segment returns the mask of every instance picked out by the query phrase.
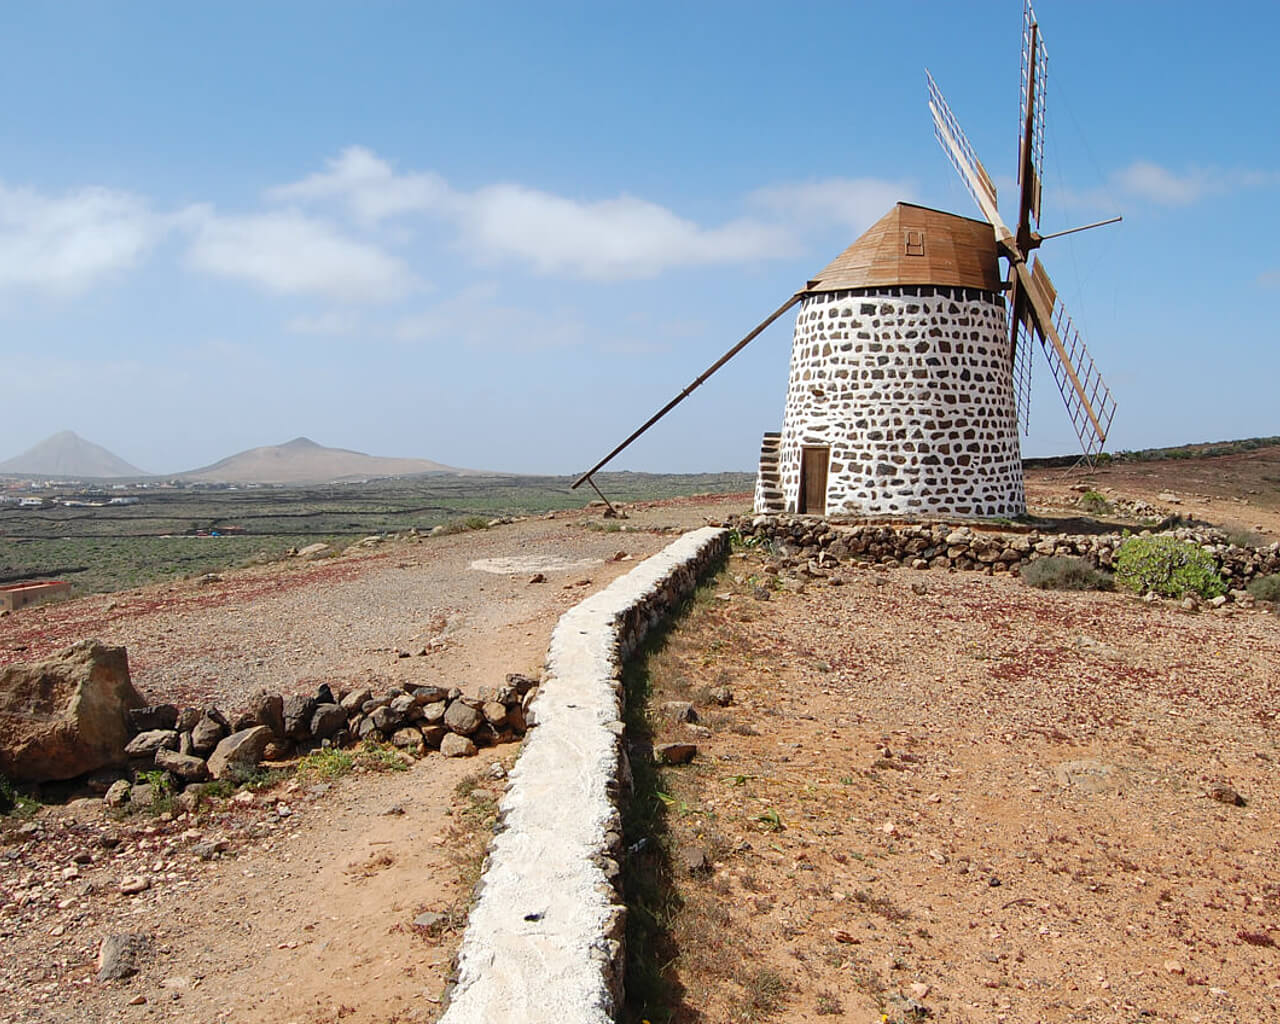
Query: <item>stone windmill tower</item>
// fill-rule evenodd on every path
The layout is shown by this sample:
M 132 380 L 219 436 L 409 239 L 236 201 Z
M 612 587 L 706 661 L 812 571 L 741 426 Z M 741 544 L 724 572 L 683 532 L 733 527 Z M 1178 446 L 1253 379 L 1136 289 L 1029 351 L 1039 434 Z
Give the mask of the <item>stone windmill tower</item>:
M 1038 231 L 1043 160 L 1045 51 L 1029 0 L 1024 6 L 1018 221 L 1012 232 L 999 217 L 996 190 L 934 81 L 927 75 L 935 134 L 985 217 L 980 221 L 902 202 L 893 208 L 806 285 L 573 485 L 590 482 L 597 471 L 674 407 L 787 310 L 798 305 L 782 431 L 764 436 L 755 493 L 756 512 L 1010 518 L 1026 512 L 1018 429 L 1027 425 L 1034 340 L 1040 342 L 1087 460 L 1101 452 L 1116 406 L 1040 261 L 1032 256 L 1044 240 L 1086 228 L 1041 235 Z
M 1016 516 L 1025 511 L 1013 375 L 1001 278 L 989 224 L 900 202 L 807 285 L 796 322 L 782 434 L 765 436 L 756 491 L 756 511 L 788 511 L 817 514 L 940 514 L 964 516 Z

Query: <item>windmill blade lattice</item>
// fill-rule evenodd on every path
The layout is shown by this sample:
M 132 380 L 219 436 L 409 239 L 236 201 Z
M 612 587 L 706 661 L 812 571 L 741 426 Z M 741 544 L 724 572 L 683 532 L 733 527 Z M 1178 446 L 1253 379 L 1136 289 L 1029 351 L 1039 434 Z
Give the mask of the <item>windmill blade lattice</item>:
M 1023 147 L 1029 144 L 1031 148 L 1031 163 L 1034 174 L 1034 186 L 1031 193 L 1031 213 L 1038 228 L 1040 222 L 1041 184 L 1043 178 L 1045 123 L 1045 104 L 1047 77 L 1047 52 L 1037 28 L 1035 15 L 1030 0 L 1026 0 L 1024 7 L 1024 20 L 1022 44 L 1021 89 L 1018 122 L 1019 149 L 1018 168 L 1018 183 L 1022 186 Z M 1035 82 L 1030 137 L 1025 137 L 1027 105 L 1033 70 Z
M 1014 364 L 1013 368 L 1015 397 L 1018 422 L 1024 436 L 1029 435 L 1034 347 L 1032 343 L 1032 333 L 1025 320 L 1014 325 L 1016 336 L 1016 343 L 1014 347 Z
M 1044 352 L 1074 428 L 1086 457 L 1091 460 L 1102 452 L 1115 411 L 1116 405 L 1069 314 L 1059 299 L 1042 261 L 1037 259 L 1029 276 L 1031 303 Z
M 929 105 L 933 118 L 936 138 L 963 181 L 977 205 L 990 220 L 994 216 L 998 221 L 998 208 L 996 188 L 968 140 L 931 74 L 926 70 L 929 94 Z

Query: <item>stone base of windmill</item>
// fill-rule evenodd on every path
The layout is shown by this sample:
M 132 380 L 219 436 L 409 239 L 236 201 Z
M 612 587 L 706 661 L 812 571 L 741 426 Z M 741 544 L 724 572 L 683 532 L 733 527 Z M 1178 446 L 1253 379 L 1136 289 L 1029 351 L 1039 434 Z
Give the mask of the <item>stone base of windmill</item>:
M 905 286 L 814 293 L 806 297 L 797 318 L 784 423 L 780 435 L 765 435 L 756 494 L 755 511 L 836 515 L 980 517 L 1017 517 L 1026 511 L 1011 360 L 1002 297 L 984 290 L 958 287 Z

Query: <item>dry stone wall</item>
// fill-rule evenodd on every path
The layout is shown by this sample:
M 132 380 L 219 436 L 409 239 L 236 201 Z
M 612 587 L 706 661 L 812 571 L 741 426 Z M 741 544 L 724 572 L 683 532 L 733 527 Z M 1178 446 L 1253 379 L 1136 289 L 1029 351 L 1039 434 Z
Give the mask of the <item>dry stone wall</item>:
M 977 289 L 913 286 L 818 293 L 807 296 L 797 317 L 778 465 L 784 511 L 798 511 L 803 447 L 829 448 L 826 512 L 830 514 L 929 514 L 1014 517 L 1026 511 L 1011 363 L 1003 301 L 997 296 Z M 758 504 L 765 488 L 757 487 Z M 759 503 L 756 511 L 772 510 Z
M 910 524 L 842 524 L 810 516 L 760 515 L 730 518 L 727 525 L 744 537 L 767 543 L 780 556 L 824 571 L 843 563 L 856 562 L 923 569 L 950 569 L 996 573 L 1019 573 L 1022 566 L 1041 557 L 1069 556 L 1082 558 L 1095 568 L 1110 569 L 1124 536 L 1118 533 L 1082 534 L 1043 533 L 1033 530 L 1005 531 L 942 523 Z M 1156 533 L 1195 543 L 1208 553 L 1230 588 L 1229 599 L 1249 601 L 1243 588 L 1255 578 L 1280 572 L 1280 542 L 1259 549 L 1232 545 L 1223 531 L 1211 528 L 1180 527 L 1162 531 L 1140 530 L 1140 536 Z
M 459 954 L 454 988 L 440 1024 L 482 1024 L 516 1020 L 527 1024 L 611 1024 L 621 1006 L 625 905 L 617 888 L 622 839 L 619 799 L 631 777 L 624 746 L 622 664 L 649 631 L 688 594 L 727 550 L 728 531 L 706 527 L 685 535 L 564 615 L 553 632 L 542 683 L 530 710 L 530 731 L 501 803 L 498 831 L 492 843 Z

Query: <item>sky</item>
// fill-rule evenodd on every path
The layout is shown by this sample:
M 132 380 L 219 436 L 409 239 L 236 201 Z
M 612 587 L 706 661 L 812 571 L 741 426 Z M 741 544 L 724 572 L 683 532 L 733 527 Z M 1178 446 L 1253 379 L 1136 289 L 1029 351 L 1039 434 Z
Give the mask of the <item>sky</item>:
M 324 445 L 507 472 L 570 473 L 587 468 L 679 391 L 900 200 L 980 216 L 933 136 L 924 77 L 928 66 L 998 188 L 1007 221 L 1015 199 L 1022 2 L 642 3 L 232 3 L 0 4 L 0 432 L 0 460 L 68 428 L 150 472 L 181 472 L 251 447 L 307 436 Z M 1040 253 L 1118 403 L 1108 450 L 1280 433 L 1280 347 L 1274 312 L 1280 299 L 1280 85 L 1272 64 L 1280 4 L 1245 1 L 1220 18 L 1200 4 L 1040 0 L 1036 7 L 1049 58 L 1043 232 L 1123 213 L 1123 223 L 1046 242 Z M 783 317 L 609 468 L 663 472 L 753 470 L 762 431 L 780 429 L 794 316 Z M 1024 455 L 1068 454 L 1078 444 L 1041 358 Z

